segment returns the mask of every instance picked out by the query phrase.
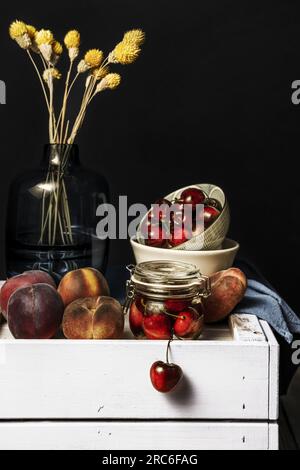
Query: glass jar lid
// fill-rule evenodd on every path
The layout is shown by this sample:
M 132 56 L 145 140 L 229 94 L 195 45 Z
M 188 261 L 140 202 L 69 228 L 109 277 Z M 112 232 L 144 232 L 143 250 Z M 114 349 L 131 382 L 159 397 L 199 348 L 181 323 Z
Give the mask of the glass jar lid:
M 187 263 L 159 260 L 140 263 L 136 266 L 129 266 L 127 267 L 131 274 L 130 286 L 134 289 L 135 293 L 142 294 L 154 298 L 186 298 L 196 296 L 196 295 L 205 297 L 210 294 L 210 290 L 209 279 L 205 276 L 201 275 L 200 270 L 194 265 Z

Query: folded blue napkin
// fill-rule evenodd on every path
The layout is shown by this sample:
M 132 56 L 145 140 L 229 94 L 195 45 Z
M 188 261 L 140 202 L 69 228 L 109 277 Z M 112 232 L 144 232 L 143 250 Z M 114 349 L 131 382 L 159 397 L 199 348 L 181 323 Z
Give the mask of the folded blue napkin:
M 240 304 L 235 309 L 233 313 L 246 314 L 254 314 L 259 318 L 268 322 L 271 327 L 289 343 L 292 342 L 294 333 L 300 333 L 300 319 L 284 300 L 280 297 L 268 282 L 263 277 L 256 268 L 247 261 L 241 260 L 236 263 L 236 267 L 240 268 L 246 275 L 248 279 L 248 287 L 244 298 Z

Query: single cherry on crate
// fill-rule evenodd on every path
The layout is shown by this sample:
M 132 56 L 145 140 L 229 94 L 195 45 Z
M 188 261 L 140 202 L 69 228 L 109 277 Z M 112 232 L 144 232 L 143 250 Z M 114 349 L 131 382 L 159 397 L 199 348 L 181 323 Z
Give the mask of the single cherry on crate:
M 190 308 L 184 310 L 178 313 L 178 315 L 173 327 L 174 334 L 180 339 L 197 339 L 201 333 L 203 328 L 203 316 L 200 316 L 198 312 L 194 308 L 190 307 Z
M 145 307 L 144 301 L 142 297 L 137 297 L 132 303 L 130 307 L 129 316 L 129 322 L 130 328 L 135 337 L 140 337 L 144 336 L 143 324 Z
M 197 205 L 199 204 L 203 204 L 205 202 L 206 196 L 204 192 L 198 188 L 191 187 L 186 189 L 181 193 L 180 198 L 180 202 L 184 204 L 191 204 L 193 208 L 193 210 L 195 210 Z
M 173 364 L 169 362 L 168 355 L 171 340 L 169 340 L 167 348 L 166 358 L 166 362 L 161 361 L 157 361 L 152 364 L 150 371 L 150 377 L 153 387 L 158 391 L 162 393 L 167 393 L 173 390 L 177 385 L 180 381 L 183 375 L 182 370 L 177 364 Z
M 148 301 L 146 304 L 145 313 L 143 321 L 143 330 L 147 338 L 156 340 L 161 339 L 170 339 L 172 335 L 172 323 L 170 318 L 165 312 L 164 304 L 161 302 Z
M 204 225 L 205 229 L 206 229 L 215 222 L 215 220 L 219 217 L 220 213 L 221 212 L 217 209 L 213 207 L 209 206 L 205 206 L 204 209 Z

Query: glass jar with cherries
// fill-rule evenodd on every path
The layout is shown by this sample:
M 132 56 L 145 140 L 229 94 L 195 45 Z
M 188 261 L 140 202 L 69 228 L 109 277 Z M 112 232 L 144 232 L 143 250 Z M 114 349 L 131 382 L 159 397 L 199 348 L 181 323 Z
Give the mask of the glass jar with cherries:
M 135 337 L 153 339 L 171 339 L 174 335 L 179 339 L 195 339 L 199 337 L 203 328 L 203 312 L 201 299 L 210 295 L 209 278 L 201 274 L 198 268 L 193 265 L 185 263 L 168 261 L 151 261 L 141 263 L 136 266 L 127 266 L 132 278 L 127 283 L 127 297 L 125 305 L 125 313 L 129 312 L 129 321 L 131 330 Z

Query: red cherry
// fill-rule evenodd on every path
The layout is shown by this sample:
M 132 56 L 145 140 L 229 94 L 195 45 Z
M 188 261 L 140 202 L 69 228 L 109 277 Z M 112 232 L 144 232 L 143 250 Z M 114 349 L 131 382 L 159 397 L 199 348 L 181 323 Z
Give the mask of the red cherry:
M 192 233 L 191 229 L 186 228 L 179 225 L 174 225 L 171 229 L 171 237 L 169 241 L 170 245 L 174 247 L 182 244 L 192 238 Z
M 177 313 L 182 311 L 188 308 L 188 304 L 186 301 L 169 299 L 165 301 L 165 307 L 168 312 L 173 313 Z
M 144 313 L 143 300 L 141 297 L 137 297 L 131 305 L 129 315 L 129 320 L 130 328 L 135 337 L 144 336 L 143 327 Z
M 190 308 L 187 310 L 185 310 L 179 313 L 173 327 L 174 333 L 178 338 L 183 339 L 194 339 L 198 338 L 202 330 L 203 326 L 203 319 L 195 309 Z
M 205 200 L 206 196 L 204 192 L 201 190 L 197 188 L 187 188 L 181 193 L 180 200 L 183 204 L 192 204 L 194 210 L 195 209 L 196 209 L 197 204 L 203 204 Z
M 207 205 L 215 208 L 221 212 L 222 210 L 222 206 L 220 202 L 217 199 L 213 198 L 206 198 L 205 203 L 205 205 Z
M 205 206 L 204 209 L 204 226 L 206 230 L 219 216 L 220 214 L 220 211 L 213 207 L 209 206 Z
M 143 324 L 143 329 L 145 334 L 148 339 L 152 339 L 156 340 L 163 339 L 171 339 L 171 322 L 169 318 L 166 314 L 162 313 L 154 314 L 156 313 L 148 315 L 148 314 L 144 317 Z
M 163 247 L 167 245 L 169 235 L 167 229 L 163 226 L 158 225 L 160 224 L 155 224 L 148 220 L 144 220 L 141 227 L 141 233 L 145 241 L 146 245 L 154 247 Z
M 179 382 L 182 377 L 182 370 L 177 364 L 166 363 L 162 361 L 156 361 L 151 367 L 150 372 L 150 376 L 153 387 L 158 391 L 164 393 L 170 392 Z
M 184 205 L 180 203 L 174 203 L 172 206 L 171 216 L 170 218 L 172 223 L 176 225 L 181 225 L 186 222 L 186 215 L 184 212 Z
M 192 230 L 192 235 L 193 237 L 201 235 L 204 231 L 205 230 L 204 223 L 204 207 L 203 210 L 200 211 L 195 213 L 193 221 Z
M 167 222 L 169 218 L 170 214 L 170 213 L 169 209 L 171 205 L 171 202 L 166 199 L 162 198 L 158 200 L 157 200 L 152 207 L 152 208 L 148 214 L 148 219 L 151 220 L 156 221 Z

